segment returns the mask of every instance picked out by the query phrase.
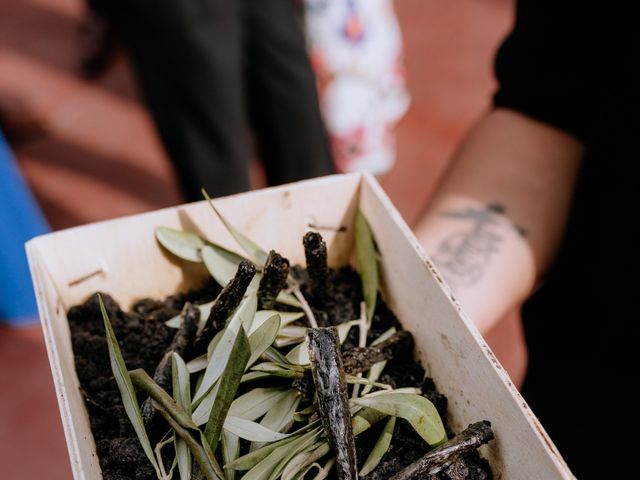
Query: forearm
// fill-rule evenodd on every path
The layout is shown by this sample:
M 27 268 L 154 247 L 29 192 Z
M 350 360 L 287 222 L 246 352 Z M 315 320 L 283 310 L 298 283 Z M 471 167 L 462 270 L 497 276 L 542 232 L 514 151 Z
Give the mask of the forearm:
M 550 264 L 561 241 L 570 205 L 582 151 L 581 144 L 571 136 L 513 111 L 499 109 L 488 114 L 472 132 L 456 156 L 436 196 L 416 230 L 418 236 L 426 250 L 453 289 L 455 294 L 482 332 L 488 331 L 498 319 L 526 298 Z

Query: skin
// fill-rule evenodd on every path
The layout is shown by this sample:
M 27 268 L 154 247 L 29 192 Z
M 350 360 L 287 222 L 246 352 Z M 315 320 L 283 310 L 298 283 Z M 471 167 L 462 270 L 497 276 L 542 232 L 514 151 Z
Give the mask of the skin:
M 496 109 L 485 115 L 470 133 L 456 155 L 442 181 L 438 191 L 415 229 L 417 237 L 453 290 L 458 300 L 484 336 L 517 385 L 521 385 L 525 375 L 527 355 L 519 312 L 521 304 L 535 289 L 552 263 L 562 240 L 583 152 L 583 145 L 571 135 L 512 110 Z

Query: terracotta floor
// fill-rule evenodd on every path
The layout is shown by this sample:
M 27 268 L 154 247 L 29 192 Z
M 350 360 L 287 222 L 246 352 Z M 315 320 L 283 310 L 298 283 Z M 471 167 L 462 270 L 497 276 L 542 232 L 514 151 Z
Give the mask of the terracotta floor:
M 126 59 L 123 55 L 102 79 L 91 84 L 77 77 L 74 72 L 79 53 L 78 30 L 83 4 L 80 0 L 1 0 L 0 5 L 0 94 L 12 94 L 25 100 L 46 117 L 49 130 L 47 137 L 14 147 L 21 166 L 53 227 L 57 229 L 176 204 L 181 201 L 170 167 L 156 137 L 148 115 L 140 103 Z M 414 222 L 457 143 L 469 126 L 488 105 L 492 89 L 491 56 L 511 22 L 511 0 L 403 0 L 396 5 L 404 33 L 412 108 L 398 128 L 399 161 L 395 169 L 381 182 L 408 222 Z M 38 326 L 22 329 L 0 328 L 0 466 L 0 479 L 56 479 L 71 478 L 64 440 L 42 339 Z

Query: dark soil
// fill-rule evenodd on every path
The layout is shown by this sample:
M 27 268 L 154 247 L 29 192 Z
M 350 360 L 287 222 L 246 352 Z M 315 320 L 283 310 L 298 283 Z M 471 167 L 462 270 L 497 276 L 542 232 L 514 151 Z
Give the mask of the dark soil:
M 155 474 L 138 441 L 126 415 L 111 371 L 103 323 L 96 295 L 92 295 L 85 303 L 71 308 L 68 313 L 77 372 L 88 411 L 104 478 L 108 480 L 133 479 L 155 479 Z M 131 312 L 124 312 L 106 293 L 102 295 L 128 369 L 142 368 L 152 375 L 167 346 L 171 343 L 175 330 L 165 326 L 164 322 L 179 313 L 187 300 L 198 305 L 213 300 L 222 289 L 212 281 L 198 291 L 171 296 L 163 301 L 144 299 L 134 305 Z M 316 316 L 325 315 L 329 323 L 337 324 L 359 318 L 361 297 L 360 277 L 353 269 L 347 267 L 331 272 L 328 292 L 323 311 L 313 310 Z M 429 448 L 406 421 L 400 420 L 396 424 L 392 445 L 376 469 L 365 478 L 372 480 L 385 480 L 426 453 Z M 449 436 L 453 435 L 446 423 L 447 399 L 437 392 L 434 382 L 425 376 L 423 367 L 409 356 L 389 361 L 380 381 L 396 387 L 421 387 L 424 395 L 433 402 L 443 418 Z M 488 462 L 476 453 L 452 465 L 448 471 L 430 479 L 473 480 L 484 480 L 493 478 Z M 397 319 L 379 297 L 368 339 L 369 343 L 391 327 L 401 328 Z M 358 460 L 362 463 L 377 440 L 384 421 L 356 438 Z M 291 270 L 299 282 L 304 295 L 309 297 L 308 277 L 303 269 L 295 267 Z M 354 327 L 342 348 L 349 348 L 357 345 L 358 332 Z M 158 442 L 167 430 L 161 423 L 155 432 L 150 432 L 152 443 Z M 168 446 L 166 466 L 171 464 L 172 449 Z M 287 310 L 287 306 L 277 306 L 281 310 Z

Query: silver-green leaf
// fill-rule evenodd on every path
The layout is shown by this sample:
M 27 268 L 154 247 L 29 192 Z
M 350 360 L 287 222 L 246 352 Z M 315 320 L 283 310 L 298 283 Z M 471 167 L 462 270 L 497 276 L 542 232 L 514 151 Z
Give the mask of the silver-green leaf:
M 359 475 L 364 477 L 373 471 L 377 466 L 390 447 L 396 423 L 396 417 L 392 416 L 387 421 L 383 430 L 374 447 L 368 456 L 363 465 Z
M 299 391 L 292 388 L 287 391 L 285 395 L 274 407 L 269 410 L 260 422 L 260 425 L 277 432 L 285 433 L 294 423 L 294 416 L 301 399 L 301 395 Z M 263 446 L 262 442 L 258 442 L 251 445 L 251 451 Z
M 251 349 L 251 356 L 248 363 L 249 366 L 253 364 L 271 345 L 275 340 L 280 328 L 280 316 L 277 314 L 273 315 L 248 336 Z
M 288 394 L 289 390 L 281 387 L 276 388 L 271 387 L 269 388 L 256 388 L 236 398 L 233 402 L 229 411 L 229 415 L 231 415 L 249 420 L 256 420 L 264 415 L 278 404 Z
M 237 334 L 231 351 L 223 373 L 219 381 L 218 390 L 211 413 L 204 431 L 204 434 L 208 441 L 212 451 L 215 452 L 223 427 L 229 409 L 235 397 L 248 361 L 251 353 L 249 342 L 244 329 L 241 326 Z
M 370 322 L 375 311 L 378 289 L 378 266 L 375 245 L 372 233 L 368 223 L 363 214 L 359 210 L 356 213 L 354 232 L 359 271 L 362 283 L 362 290 L 367 309 L 367 317 Z
M 222 437 L 222 453 L 225 464 L 230 463 L 237 459 L 239 457 L 240 449 L 240 438 L 236 435 L 225 430 L 223 430 Z M 236 471 L 232 469 L 224 469 L 225 480 L 235 480 L 236 476 Z
M 135 391 L 133 386 L 108 315 L 101 296 L 98 297 L 106 334 L 111 367 L 116 383 L 120 392 L 125 411 L 130 421 L 146 455 L 153 466 L 158 478 L 162 478 L 151 444 L 145 429 Z
M 239 255 L 215 245 L 210 244 L 205 246 L 201 250 L 201 255 L 207 269 L 216 282 L 222 287 L 226 286 L 231 279 L 235 277 L 239 264 L 245 259 Z
M 196 404 L 205 396 L 222 374 L 227 364 L 228 359 L 240 327 L 244 325 L 249 327 L 255 314 L 257 302 L 254 294 L 244 299 L 229 321 L 210 357 L 208 365 L 205 371 L 203 379 L 194 396 L 193 403 Z
M 286 434 L 280 433 L 258 423 L 238 417 L 227 415 L 224 424 L 224 429 L 244 439 L 254 442 L 274 442 L 288 437 L 290 435 Z
M 446 441 L 446 433 L 441 419 L 434 405 L 427 399 L 419 395 L 403 393 L 388 393 L 380 395 L 364 397 L 352 401 L 354 404 L 370 408 L 378 411 L 387 415 L 400 417 L 408 421 L 414 429 L 430 446 L 434 447 L 439 445 Z
M 155 236 L 158 242 L 167 250 L 174 255 L 185 260 L 198 263 L 202 262 L 200 251 L 207 243 L 199 236 L 192 232 L 179 230 L 168 227 L 157 227 L 155 230 Z
M 191 411 L 190 382 L 189 372 L 183 359 L 177 353 L 172 352 L 172 365 L 173 397 L 177 404 L 190 414 Z M 180 477 L 180 480 L 190 480 L 192 469 L 192 462 L 191 453 L 188 446 L 184 440 L 177 435 L 174 435 L 175 448 L 176 454 L 176 460 Z
M 223 216 L 215 206 L 212 200 L 203 188 L 202 192 L 212 209 L 219 218 L 236 241 L 255 263 L 261 266 L 265 264 L 268 256 L 267 252 L 252 240 L 241 232 Z
M 274 315 L 279 315 L 281 320 L 281 327 L 286 326 L 303 317 L 305 313 L 301 312 L 285 312 L 274 310 L 258 310 L 254 318 L 254 321 L 250 330 L 249 329 L 249 334 L 252 333 L 266 321 Z

